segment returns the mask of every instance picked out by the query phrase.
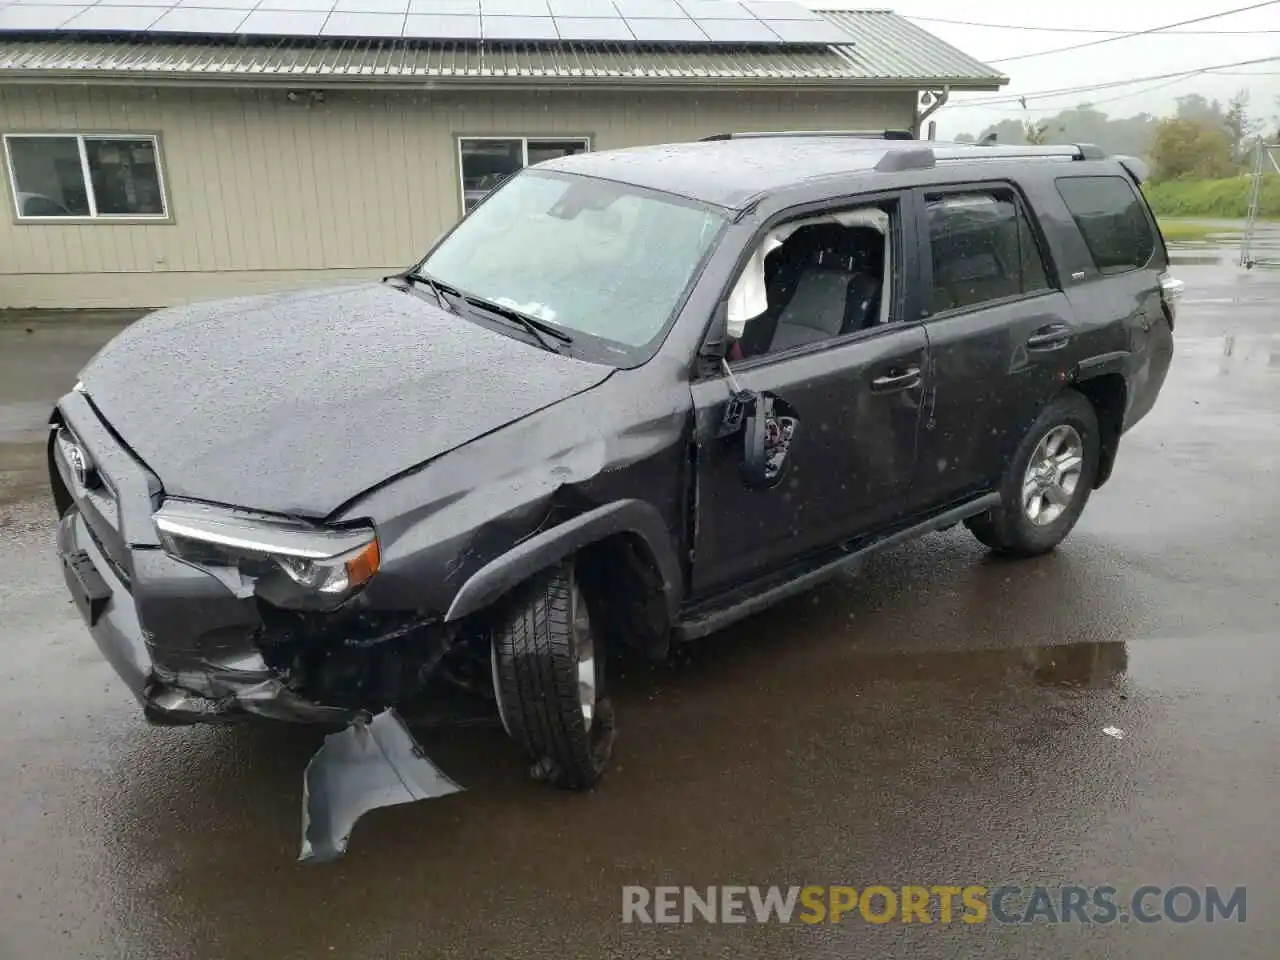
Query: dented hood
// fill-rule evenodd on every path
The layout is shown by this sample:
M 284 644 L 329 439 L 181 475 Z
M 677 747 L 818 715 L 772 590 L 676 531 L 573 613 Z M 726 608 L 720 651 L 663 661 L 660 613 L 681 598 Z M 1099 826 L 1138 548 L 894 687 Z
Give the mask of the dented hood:
M 554 354 L 445 311 L 423 297 L 385 283 L 222 301 L 161 310 L 133 324 L 102 349 L 80 374 L 85 390 L 105 420 L 159 478 L 167 494 L 273 512 L 320 518 L 382 481 L 605 380 L 612 368 Z

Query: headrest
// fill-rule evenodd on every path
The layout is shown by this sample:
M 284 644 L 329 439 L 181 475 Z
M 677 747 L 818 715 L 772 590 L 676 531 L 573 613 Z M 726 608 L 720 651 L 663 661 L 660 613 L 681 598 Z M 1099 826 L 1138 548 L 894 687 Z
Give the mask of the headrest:
M 938 282 L 951 285 L 961 283 L 999 279 L 1003 276 L 999 263 L 992 253 L 974 253 L 964 257 L 947 258 L 938 268 Z

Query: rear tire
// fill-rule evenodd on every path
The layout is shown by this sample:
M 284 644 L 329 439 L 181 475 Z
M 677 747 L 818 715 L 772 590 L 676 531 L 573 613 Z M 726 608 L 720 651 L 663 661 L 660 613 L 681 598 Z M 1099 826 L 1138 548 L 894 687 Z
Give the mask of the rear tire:
M 1096 479 L 1100 455 L 1100 434 L 1096 414 L 1088 399 L 1074 390 L 1066 390 L 1051 402 L 1036 419 L 1017 448 L 1000 487 L 1001 505 L 964 522 L 977 539 L 998 553 L 1018 557 L 1036 556 L 1053 550 L 1071 531 L 1084 509 Z
M 611 756 L 615 735 L 612 704 L 604 695 L 604 645 L 591 626 L 591 618 L 571 561 L 540 574 L 517 591 L 493 634 L 491 653 L 495 694 L 504 728 L 533 761 L 533 774 L 557 787 L 582 790 L 599 784 Z

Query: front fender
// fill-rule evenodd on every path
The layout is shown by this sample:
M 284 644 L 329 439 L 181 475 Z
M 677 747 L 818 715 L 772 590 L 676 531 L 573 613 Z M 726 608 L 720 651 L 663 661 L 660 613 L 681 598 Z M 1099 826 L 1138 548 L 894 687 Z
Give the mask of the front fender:
M 371 609 L 455 617 L 478 603 L 480 579 L 467 588 L 472 598 L 463 605 L 458 593 L 490 564 L 527 557 L 549 564 L 561 559 L 550 546 L 564 536 L 565 551 L 616 532 L 629 532 L 646 545 L 668 593 L 667 602 L 674 605 L 684 586 L 683 569 L 677 567 L 685 500 L 689 390 L 658 389 L 648 381 L 655 374 L 647 369 L 610 377 L 602 387 L 568 400 L 455 449 L 420 470 L 391 481 L 349 506 L 332 521 L 369 520 L 377 527 L 382 549 L 382 568 L 353 602 Z
M 673 621 L 680 601 L 680 568 L 665 525 L 658 511 L 651 505 L 639 500 L 629 499 L 607 504 L 581 514 L 528 538 L 474 572 L 459 589 L 446 615 L 446 621 L 457 620 L 483 609 L 514 587 L 536 573 L 589 545 L 612 535 L 625 533 L 634 534 L 643 541 L 653 558 L 660 576 L 668 613 Z

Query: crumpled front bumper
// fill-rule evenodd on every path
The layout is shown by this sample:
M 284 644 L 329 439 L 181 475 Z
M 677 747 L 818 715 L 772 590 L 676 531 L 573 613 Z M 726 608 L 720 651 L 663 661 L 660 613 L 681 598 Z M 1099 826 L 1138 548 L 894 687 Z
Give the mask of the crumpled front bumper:
M 142 705 L 148 720 L 162 724 L 216 722 L 256 715 L 285 720 L 347 725 L 329 736 L 307 766 L 303 781 L 301 861 L 319 862 L 345 854 L 352 826 L 365 812 L 382 807 L 447 795 L 462 789 L 428 759 L 399 715 L 390 708 L 376 715 L 310 702 L 291 690 L 280 673 L 271 669 L 257 651 L 243 646 L 251 634 L 243 630 L 203 637 L 218 656 L 199 652 L 205 644 L 172 652 L 181 668 L 158 666 L 152 655 L 158 639 L 144 629 L 132 590 L 142 590 L 186 604 L 192 618 L 209 611 L 194 586 L 223 588 L 212 578 L 153 549 L 132 552 L 133 583 L 126 585 L 121 571 L 105 556 L 78 510 L 73 507 L 60 520 L 57 531 L 57 552 L 68 588 L 99 649 Z
M 229 720 L 253 714 L 291 721 L 344 724 L 355 718 L 357 711 L 310 702 L 288 688 L 281 673 L 270 668 L 252 643 L 255 615 L 213 578 L 156 550 L 131 551 L 132 583 L 126 585 L 116 565 L 105 556 L 78 509 L 72 508 L 60 520 L 57 532 L 57 550 L 67 587 L 100 651 L 142 705 L 149 721 L 164 724 L 185 724 Z M 159 611 L 172 605 L 183 623 L 180 628 L 160 634 L 144 629 L 134 592 L 144 595 L 141 606 Z M 212 625 L 211 630 L 199 625 L 202 620 Z

